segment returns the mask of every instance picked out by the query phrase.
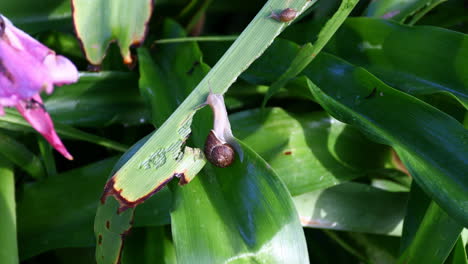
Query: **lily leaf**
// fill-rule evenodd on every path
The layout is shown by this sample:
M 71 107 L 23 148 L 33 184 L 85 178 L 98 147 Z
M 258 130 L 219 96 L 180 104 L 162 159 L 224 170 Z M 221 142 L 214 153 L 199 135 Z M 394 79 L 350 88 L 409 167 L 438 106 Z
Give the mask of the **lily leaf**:
M 243 263 L 309 263 L 304 234 L 288 191 L 273 170 L 269 169 L 267 164 L 246 145 L 242 145 L 245 154 L 243 163 L 237 161 L 227 169 L 217 169 L 213 171 L 207 169 L 185 188 L 177 188 L 173 210 L 171 214 L 173 235 L 177 253 L 177 263 L 224 263 L 228 262 Z
M 117 160 L 116 158 L 110 158 L 84 167 L 61 173 L 54 177 L 47 178 L 42 181 L 26 185 L 17 195 L 18 236 L 20 251 L 20 258 L 23 260 L 47 251 L 53 249 L 68 247 L 90 247 L 95 245 L 93 230 L 93 223 L 103 186 L 109 174 Z M 170 191 L 166 189 L 157 194 L 157 200 L 151 199 L 138 208 L 135 213 L 135 226 L 151 226 L 164 225 L 170 223 L 169 212 L 172 198 Z
M 16 204 L 15 199 L 15 185 L 12 167 L 2 158 L 0 161 L 0 212 L 2 216 L 0 219 L 0 244 L 2 245 L 0 248 L 0 262 L 4 264 L 15 264 L 19 263 L 18 256 L 17 234 L 16 221 L 17 217 L 15 209 Z
M 148 118 L 148 113 L 144 106 L 144 100 L 139 96 L 138 89 L 138 80 L 136 75 L 122 72 L 102 72 L 98 73 L 81 73 L 79 83 L 69 85 L 60 89 L 56 89 L 52 95 L 45 97 L 45 105 L 47 110 L 55 121 L 63 124 L 77 126 L 96 127 L 107 126 L 116 123 L 127 125 L 135 125 L 147 122 Z
M 415 98 L 390 87 L 362 68 L 357 67 L 331 55 L 322 52 L 304 72 L 311 81 L 310 85 L 312 93 L 317 101 L 333 116 L 339 120 L 354 126 L 371 137 L 378 142 L 392 146 L 396 151 L 411 174 L 422 187 L 444 210 L 461 223 L 468 223 L 468 188 L 468 182 L 462 177 L 467 170 L 468 142 L 468 133 L 462 125 L 450 116 Z M 264 80 L 274 80 L 277 70 L 274 65 L 268 66 L 261 58 L 248 70 L 248 74 Z M 266 54 L 282 52 L 274 49 L 286 46 L 288 50 L 298 50 L 298 46 L 291 42 L 283 41 L 282 45 L 272 46 Z
M 308 43 L 301 47 L 294 59 L 292 60 L 290 65 L 287 69 L 270 87 L 263 101 L 262 106 L 265 106 L 269 98 L 279 91 L 288 81 L 294 78 L 303 71 L 311 61 L 315 58 L 342 24 L 359 1 L 357 0 L 343 0 L 339 8 L 330 20 L 328 20 L 318 35 L 316 42 L 314 44 Z
M 55 123 L 54 125 L 58 135 L 68 138 L 90 142 L 99 145 L 113 149 L 119 151 L 124 152 L 128 147 L 124 145 L 114 141 L 82 131 L 71 126 L 58 123 Z M 0 127 L 11 130 L 17 130 L 34 131 L 30 124 L 15 110 L 11 109 L 5 109 L 6 115 L 0 117 Z
M 196 149 L 191 155 L 194 159 L 192 163 L 180 164 L 182 153 L 180 149 L 190 134 L 193 116 L 201 104 L 205 102 L 211 86 L 213 93 L 223 94 L 243 70 L 266 49 L 273 39 L 285 28 L 286 24 L 274 20 L 268 17 L 271 7 L 284 7 L 285 3 L 279 0 L 269 0 L 256 17 L 226 53 L 219 62 L 185 100 L 179 106 L 166 121 L 146 142 L 113 176 L 107 183 L 107 194 L 117 196 L 123 205 L 122 209 L 129 206 L 133 207 L 147 198 L 167 182 L 172 176 L 182 175 L 184 170 L 188 171 L 190 175 L 195 175 L 201 167 L 201 158 Z M 298 9 L 300 13 L 307 9 L 312 3 L 310 2 L 294 1 L 288 4 Z M 263 40 L 255 45 L 250 45 L 251 41 L 259 39 Z
M 331 117 L 324 112 L 317 112 L 308 114 L 294 115 L 280 108 L 268 108 L 248 110 L 230 115 L 231 122 L 234 134 L 266 160 L 285 183 L 292 195 L 296 195 L 320 189 L 327 188 L 345 181 L 368 175 L 374 171 L 384 167 L 384 163 L 388 155 L 388 148 L 383 145 L 377 144 L 369 140 L 361 133 L 355 129 Z
M 386 192 L 367 185 L 355 183 L 345 183 L 323 190 L 307 193 L 294 197 L 294 201 L 299 214 L 302 225 L 308 227 L 327 229 L 331 229 L 378 234 L 384 234 L 396 236 L 400 236 L 402 231 L 403 221 L 407 199 L 407 194 L 403 193 Z
M 343 26 L 329 43 L 326 50 L 331 53 L 354 64 L 365 68 L 392 87 L 416 96 L 428 94 L 441 93 L 453 96 L 468 109 L 468 67 L 464 58 L 468 57 L 468 35 L 436 27 L 420 26 L 410 27 L 386 20 L 367 18 L 351 18 L 346 21 Z
M 126 64 L 132 64 L 133 60 L 129 48 L 133 45 L 138 45 L 143 43 L 145 37 L 147 24 L 150 18 L 153 7 L 153 0 L 136 0 L 132 1 L 118 0 L 111 1 L 107 0 L 88 1 L 86 0 L 72 0 L 73 10 L 73 18 L 76 32 L 82 44 L 89 62 L 94 65 L 100 65 L 105 55 L 107 48 L 111 41 L 118 41 L 121 53 Z
M 467 170 L 468 132 L 459 122 L 444 113 L 413 97 L 392 88 L 386 85 L 368 72 L 329 55 L 323 54 L 322 59 L 316 61 L 306 72 L 311 81 L 311 91 L 320 104 L 331 114 L 338 119 L 357 127 L 380 142 L 390 145 L 394 148 L 410 173 L 425 191 L 445 210 L 462 224 L 468 224 L 468 183 L 463 176 Z
M 15 25 L 29 33 L 34 33 L 44 31 L 44 29 L 72 29 L 71 6 L 70 1 L 64 0 L 45 0 L 41 1 L 19 0 L 17 1 L 2 1 L 0 4 L 0 9 L 3 15 L 9 18 Z
M 444 212 L 435 202 L 431 202 L 417 231 L 411 243 L 400 257 L 397 263 L 416 263 L 427 263 L 431 264 L 442 263 L 446 260 L 459 237 L 462 230 L 463 226 L 458 223 Z
M 379 1 L 374 1 L 370 3 L 367 10 L 364 14 L 367 16 L 391 19 L 402 22 L 412 16 L 420 17 L 437 5 L 448 0 L 383 0 Z
M 202 263 L 221 263 L 225 261 L 247 262 L 254 259 L 270 263 L 283 263 L 288 260 L 288 256 L 294 256 L 291 263 L 301 263 L 296 260 L 307 261 L 307 252 L 302 230 L 288 192 L 277 178 L 258 156 L 252 152 L 245 157 L 241 163 L 238 159 L 231 167 L 212 171 L 211 165 L 186 186 L 172 188 L 175 192 L 175 200 L 172 215 L 172 227 L 178 263 L 193 263 L 198 260 Z M 193 43 L 181 43 L 162 46 L 153 63 L 147 52 L 141 51 L 143 77 L 140 81 L 140 87 L 152 110 L 154 124 L 160 124 L 173 111 L 184 97 L 190 93 L 197 80 L 204 76 L 208 67 L 202 63 L 199 48 Z M 202 145 L 207 132 L 212 126 L 211 113 L 204 108 L 194 117 L 192 138 L 196 146 Z M 166 22 L 164 26 L 165 35 L 172 37 L 184 36 L 181 28 L 172 22 Z M 226 241 L 223 243 L 213 243 L 213 241 Z M 279 215 L 272 218 L 272 212 Z M 240 231 L 234 231 L 234 236 L 230 231 L 236 229 Z M 237 206 L 227 210 L 233 204 Z M 288 251 L 292 253 L 275 253 Z M 275 192 L 275 198 L 270 195 Z
M 21 169 L 25 171 L 34 178 L 40 179 L 45 177 L 45 170 L 44 166 L 39 157 L 35 155 L 24 145 L 12 138 L 3 133 L 0 133 L 0 153 L 2 154 L 2 158 L 4 158 L 8 160 L 16 165 Z

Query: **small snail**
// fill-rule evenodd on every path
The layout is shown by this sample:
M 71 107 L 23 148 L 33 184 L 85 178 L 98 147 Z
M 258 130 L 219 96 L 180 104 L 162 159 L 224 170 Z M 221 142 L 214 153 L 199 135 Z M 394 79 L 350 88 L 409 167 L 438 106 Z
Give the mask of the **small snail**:
M 271 15 L 269 17 L 274 19 L 278 21 L 284 22 L 288 22 L 296 18 L 297 16 L 297 11 L 291 8 L 286 8 L 278 14 L 272 11 Z
M 218 138 L 213 130 L 211 130 L 208 135 L 205 144 L 204 152 L 208 160 L 214 165 L 222 168 L 227 167 L 233 163 L 235 158 L 235 152 L 232 146 L 227 143 L 222 141 Z
M 222 168 L 230 166 L 235 161 L 235 153 L 234 149 L 236 149 L 239 154 L 241 161 L 243 158 L 242 150 L 232 134 L 231 128 L 226 109 L 223 96 L 220 94 L 216 94 L 210 93 L 207 98 L 205 105 L 208 104 L 212 109 L 214 116 L 214 125 L 207 138 L 205 144 L 204 152 L 208 160 L 214 165 Z

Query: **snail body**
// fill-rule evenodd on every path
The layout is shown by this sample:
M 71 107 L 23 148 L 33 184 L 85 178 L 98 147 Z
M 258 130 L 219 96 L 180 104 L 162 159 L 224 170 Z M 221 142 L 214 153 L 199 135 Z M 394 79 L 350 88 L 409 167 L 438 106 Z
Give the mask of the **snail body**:
M 268 17 L 270 17 L 278 21 L 284 22 L 288 22 L 291 21 L 297 17 L 297 11 L 291 8 L 286 8 L 278 14 L 274 12 Z

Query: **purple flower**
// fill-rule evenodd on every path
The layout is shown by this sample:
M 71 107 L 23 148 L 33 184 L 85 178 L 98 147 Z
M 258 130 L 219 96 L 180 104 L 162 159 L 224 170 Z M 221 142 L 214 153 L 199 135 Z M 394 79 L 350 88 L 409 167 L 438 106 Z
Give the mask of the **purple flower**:
M 51 119 L 44 107 L 39 93 L 43 90 L 50 94 L 53 90 L 55 85 L 62 85 L 76 82 L 78 79 L 78 72 L 75 66 L 65 57 L 58 55 L 24 32 L 17 28 L 4 16 L 0 15 L 0 115 L 4 115 L 3 107 L 16 107 L 23 116 L 31 125 L 35 129 L 44 136 L 49 143 L 66 158 L 71 160 L 73 157 L 68 152 L 56 133 Z

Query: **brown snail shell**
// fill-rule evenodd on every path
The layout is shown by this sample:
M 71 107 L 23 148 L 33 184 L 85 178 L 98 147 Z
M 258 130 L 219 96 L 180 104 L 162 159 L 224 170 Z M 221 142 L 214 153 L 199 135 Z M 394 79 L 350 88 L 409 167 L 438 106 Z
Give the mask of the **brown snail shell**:
M 273 12 L 272 13 L 270 16 L 271 17 L 278 21 L 284 22 L 288 22 L 296 18 L 297 16 L 297 11 L 291 8 L 286 8 L 278 14 L 277 14 Z
M 214 165 L 221 168 L 227 167 L 231 165 L 234 161 L 235 157 L 235 152 L 232 146 L 227 143 L 222 142 L 215 134 L 214 130 L 211 130 L 206 140 L 205 145 L 204 152 L 207 159 Z

